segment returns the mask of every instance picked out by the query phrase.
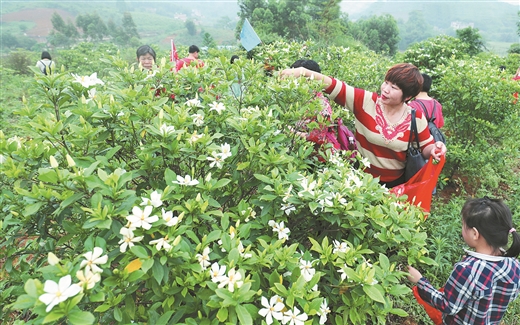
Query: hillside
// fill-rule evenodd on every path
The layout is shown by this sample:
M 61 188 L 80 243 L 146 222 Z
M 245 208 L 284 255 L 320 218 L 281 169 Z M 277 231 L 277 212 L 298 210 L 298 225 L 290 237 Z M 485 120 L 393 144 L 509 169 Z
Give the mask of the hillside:
M 462 0 L 438 1 L 422 1 L 408 2 L 387 0 L 389 1 L 383 1 L 373 2 L 365 6 L 364 10 L 358 12 L 350 17 L 354 20 L 375 15 L 390 14 L 398 20 L 407 21 L 414 12 L 422 12 L 427 23 L 433 26 L 436 31 L 447 34 L 454 34 L 454 30 L 458 28 L 470 26 L 478 28 L 485 40 L 490 41 L 507 42 L 511 43 L 518 42 L 517 28 L 519 4 L 518 1 L 516 6 L 509 2 L 499 1 L 472 1 L 470 2 Z
M 171 37 L 180 45 L 199 44 L 203 41 L 200 35 L 202 31 L 210 33 L 218 45 L 231 45 L 236 43 L 234 32 L 238 17 L 239 7 L 236 1 L 198 0 L 187 2 L 144 0 L 137 2 L 118 0 L 109 2 L 96 2 L 95 6 L 86 1 L 65 2 L 53 1 L 2 2 L 2 33 L 17 36 L 24 35 L 42 43 L 52 28 L 50 21 L 52 14 L 56 11 L 65 20 L 74 20 L 77 15 L 96 12 L 106 21 L 112 19 L 116 24 L 120 23 L 123 12 L 127 11 L 131 13 L 143 42 L 156 44 L 167 49 Z M 343 11 L 348 14 L 350 20 L 356 20 L 375 15 L 390 14 L 401 22 L 407 21 L 414 12 L 421 12 L 437 34 L 455 35 L 455 29 L 470 26 L 478 28 L 485 41 L 488 48 L 500 54 L 504 53 L 511 43 L 518 42 L 517 26 L 519 6 L 505 1 L 475 1 L 468 5 L 468 1 L 461 0 L 441 1 L 420 1 L 380 0 L 376 2 L 372 0 L 358 1 L 343 1 L 341 5 Z M 193 21 L 197 28 L 197 34 L 189 35 L 185 26 L 186 21 Z

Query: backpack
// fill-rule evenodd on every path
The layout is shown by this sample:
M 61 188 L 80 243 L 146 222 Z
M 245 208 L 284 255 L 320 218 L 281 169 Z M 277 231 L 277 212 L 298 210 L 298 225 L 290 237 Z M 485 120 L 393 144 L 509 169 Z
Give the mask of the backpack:
M 354 133 L 348 129 L 348 127 L 344 125 L 341 118 L 337 118 L 336 123 L 316 130 L 312 131 L 307 138 L 308 141 L 314 142 L 317 149 L 324 145 L 331 144 L 332 149 L 333 151 L 340 150 L 346 150 L 351 151 L 350 160 L 354 160 L 357 155 L 357 144 L 355 138 Z M 318 157 L 320 161 L 325 161 L 322 157 Z
M 51 66 L 53 62 L 52 60 L 49 61 L 49 65 L 46 65 L 42 60 L 38 61 L 45 67 L 42 69 L 41 70 L 44 75 L 50 75 L 52 72 Z M 47 71 L 48 68 L 48 73 Z
M 337 121 L 337 139 L 341 147 L 341 150 L 348 150 L 352 151 L 351 158 L 354 158 L 357 154 L 357 145 L 354 133 L 347 128 L 343 123 L 341 118 L 337 118 L 336 123 Z
M 428 122 L 428 127 L 430 131 L 430 133 L 433 137 L 435 141 L 435 142 L 440 141 L 446 144 L 446 139 L 444 135 L 440 129 L 436 126 L 434 122 L 435 120 L 435 114 L 436 104 L 434 100 L 434 104 L 431 118 L 428 114 L 428 112 L 423 102 L 419 100 L 416 101 L 422 106 L 422 107 Z

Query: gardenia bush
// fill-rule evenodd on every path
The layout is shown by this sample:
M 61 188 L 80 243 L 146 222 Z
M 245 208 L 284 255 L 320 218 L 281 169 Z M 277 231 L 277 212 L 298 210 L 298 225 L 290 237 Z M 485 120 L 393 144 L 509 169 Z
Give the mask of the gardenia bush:
M 32 93 L 19 112 L 19 126 L 26 136 L 9 138 L 0 133 L 1 223 L 4 256 L 2 288 L 3 319 L 17 319 L 15 324 L 37 324 L 66 321 L 72 324 L 320 324 L 386 324 L 390 317 L 404 317 L 408 313 L 399 307 L 412 293 L 405 281 L 404 264 L 433 263 L 426 255 L 422 210 L 392 195 L 371 176 L 351 166 L 345 153 L 328 154 L 326 164 L 318 161 L 312 145 L 287 130 L 297 122 L 305 114 L 314 114 L 322 108 L 312 99 L 320 84 L 311 81 L 264 76 L 262 61 L 241 59 L 230 66 L 226 57 L 208 59 L 204 68 L 187 67 L 173 74 L 174 65 L 164 59 L 151 72 L 132 66 L 113 56 L 106 71 L 77 75 L 62 70 L 48 77 L 36 74 Z M 232 84 L 240 83 L 241 94 L 231 92 Z

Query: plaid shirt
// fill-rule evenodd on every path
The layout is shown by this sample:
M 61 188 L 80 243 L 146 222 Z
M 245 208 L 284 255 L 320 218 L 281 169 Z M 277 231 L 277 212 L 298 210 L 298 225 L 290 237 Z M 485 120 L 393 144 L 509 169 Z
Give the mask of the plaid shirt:
M 444 292 L 437 291 L 425 278 L 421 278 L 417 284 L 419 295 L 428 303 L 443 312 L 443 324 L 466 324 L 470 325 L 499 324 L 508 306 L 520 293 L 520 262 L 517 258 L 493 256 L 467 251 L 467 256 L 460 262 L 456 263 L 452 272 L 444 288 Z

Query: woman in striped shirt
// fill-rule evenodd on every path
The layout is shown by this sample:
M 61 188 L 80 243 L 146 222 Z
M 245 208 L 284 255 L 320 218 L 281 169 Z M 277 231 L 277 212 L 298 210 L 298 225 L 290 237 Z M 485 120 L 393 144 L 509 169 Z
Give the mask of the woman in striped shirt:
M 325 93 L 338 104 L 345 107 L 354 113 L 355 119 L 356 139 L 359 151 L 363 157 L 367 158 L 371 165 L 365 170 L 375 177 L 379 177 L 380 183 L 390 188 L 405 182 L 404 174 L 411 122 L 411 107 L 407 106 L 408 101 L 419 93 L 423 82 L 423 78 L 417 67 L 411 64 L 403 63 L 391 67 L 387 72 L 379 94 L 350 86 L 344 82 L 304 68 L 287 69 L 282 71 L 282 76 L 302 76 L 323 82 Z M 424 158 L 429 159 L 431 155 L 436 160 L 446 153 L 446 148 L 443 142 L 435 142 L 430 134 L 426 119 L 420 110 L 416 114 L 419 143 Z

